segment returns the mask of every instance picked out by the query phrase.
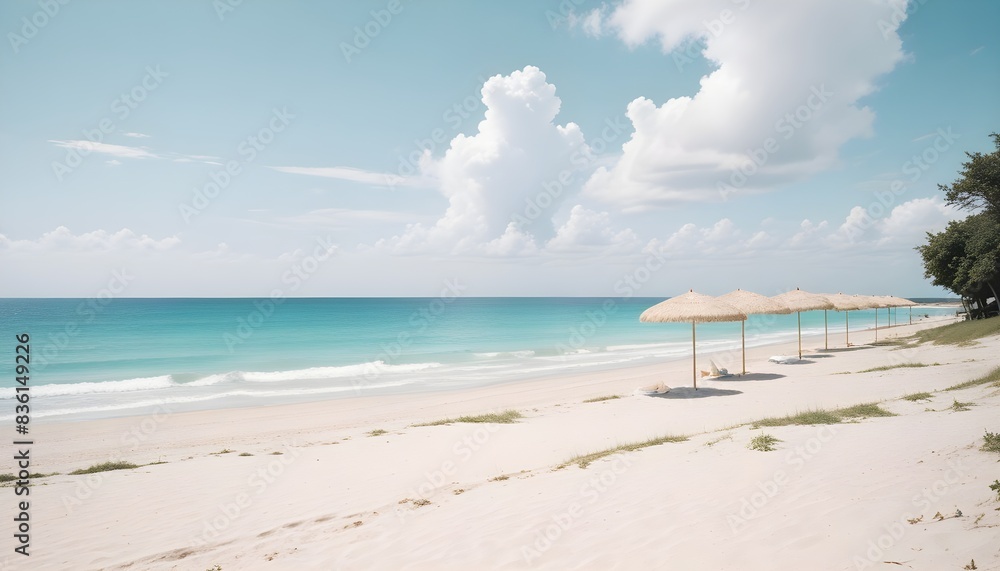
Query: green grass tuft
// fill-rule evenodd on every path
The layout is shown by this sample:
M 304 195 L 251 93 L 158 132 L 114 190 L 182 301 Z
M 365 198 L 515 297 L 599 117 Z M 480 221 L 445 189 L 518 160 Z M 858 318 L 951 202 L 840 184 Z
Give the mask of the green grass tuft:
M 0 474 L 0 483 L 4 483 L 14 481 L 18 479 L 14 474 L 8 473 L 6 474 Z M 42 478 L 56 475 L 60 474 L 56 472 L 51 473 L 30 473 L 28 478 L 33 479 Z
M 381 429 L 376 429 L 366 433 L 369 437 L 375 437 L 383 435 L 389 433 L 385 430 Z
M 610 396 L 597 397 L 589 399 L 582 401 L 584 403 L 591 403 L 604 401 L 618 399 L 622 398 L 618 395 L 608 395 Z
M 891 417 L 896 415 L 879 407 L 878 403 L 865 403 L 835 410 L 835 413 L 839 415 L 843 418 L 862 418 L 885 417 Z
M 588 454 L 577 456 L 556 467 L 560 469 L 576 463 L 581 468 L 585 468 L 593 462 L 602 458 L 622 452 L 630 452 L 653 446 L 669 443 L 683 442 L 688 440 L 688 436 L 663 436 L 639 442 L 622 444 L 611 448 Z
M 940 345 L 946 344 L 959 345 L 967 345 L 981 338 L 1000 334 L 1000 318 L 989 318 L 987 319 L 957 322 L 939 327 L 923 330 L 915 333 L 912 337 L 922 343 L 929 342 Z
M 945 389 L 947 391 L 961 390 L 993 382 L 995 387 L 1000 381 L 1000 367 L 998 367 L 981 377 L 953 385 Z
M 117 470 L 134 469 L 141 466 L 125 461 L 110 462 L 110 461 L 93 465 L 88 468 L 76 470 L 69 473 L 71 475 L 80 475 Z
M 950 408 L 955 412 L 968 411 L 970 406 L 974 406 L 974 403 L 968 402 L 961 402 L 956 400 L 958 399 L 953 399 L 953 404 Z
M 752 450 L 763 451 L 772 451 L 777 449 L 773 446 L 777 443 L 782 441 L 771 435 L 765 434 L 761 434 L 753 438 L 748 445 L 748 448 Z
M 867 403 L 834 410 L 812 410 L 782 417 L 769 417 L 749 423 L 754 430 L 763 427 L 774 427 L 794 425 L 807 425 L 836 424 L 848 419 L 895 416 L 896 415 L 879 407 L 878 403 Z
M 900 363 L 902 364 L 888 365 L 871 368 L 859 371 L 856 373 L 862 373 L 879 372 L 903 368 L 920 368 L 932 366 L 939 366 L 940 363 L 927 364 L 921 363 Z
M 1000 434 L 986 431 L 984 437 L 984 443 L 980 450 L 990 452 L 996 452 L 1000 453 Z
M 248 452 L 243 452 L 238 455 L 241 457 L 248 457 L 253 456 L 253 454 Z
M 446 425 L 456 423 L 488 423 L 509 424 L 514 423 L 523 416 L 519 411 L 513 410 L 508 410 L 498 413 L 491 413 L 474 416 L 464 416 L 439 420 L 426 423 L 414 424 L 415 427 Z
M 913 402 L 924 400 L 929 400 L 932 398 L 932 394 L 927 392 L 918 392 L 901 397 L 902 399 L 907 400 Z
M 211 453 L 209 453 L 213 455 L 217 455 L 228 454 L 234 452 L 234 450 L 226 448 L 223 449 L 217 452 Z

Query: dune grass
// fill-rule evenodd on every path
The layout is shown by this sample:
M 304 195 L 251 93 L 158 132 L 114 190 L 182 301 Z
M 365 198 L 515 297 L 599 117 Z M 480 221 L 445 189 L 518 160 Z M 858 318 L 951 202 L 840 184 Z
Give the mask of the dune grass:
M 499 413 L 491 413 L 473 416 L 463 416 L 455 418 L 449 418 L 425 423 L 413 424 L 414 427 L 432 426 L 447 425 L 457 423 L 487 423 L 510 424 L 514 423 L 523 416 L 518 410 L 507 410 Z
M 833 410 L 817 410 L 807 411 L 783 417 L 771 417 L 762 419 L 749 423 L 754 430 L 763 427 L 773 427 L 795 425 L 837 424 L 846 419 L 895 416 L 896 415 L 879 407 L 878 403 L 866 403 Z
M 1000 453 L 1000 433 L 993 433 L 986 431 L 984 437 L 983 436 L 984 443 L 980 450 L 990 452 L 995 452 Z
M 748 447 L 749 449 L 759 451 L 771 451 L 776 450 L 774 445 L 779 442 L 781 442 L 781 440 L 769 434 L 761 434 L 756 436 L 749 442 Z
M 911 336 L 922 343 L 931 342 L 938 345 L 953 345 L 968 344 L 984 337 L 1000 334 L 1000 318 L 990 318 L 979 320 L 963 321 L 919 331 Z
M 918 392 L 900 397 L 904 400 L 915 402 L 923 400 L 929 400 L 932 398 L 932 394 L 927 392 Z
M 11 473 L 4 474 L 0 474 L 0 483 L 5 483 L 14 481 L 18 480 L 18 477 Z M 60 474 L 56 472 L 51 473 L 30 473 L 28 477 L 31 479 L 43 478 Z
M 993 383 L 993 386 L 1000 387 L 1000 366 L 998 366 L 984 376 L 974 379 L 953 385 L 945 389 L 947 391 L 961 390 L 989 383 Z
M 383 435 L 389 433 L 385 430 L 381 429 L 376 429 L 365 433 L 370 437 L 375 437 Z
M 141 466 L 125 461 L 119 461 L 113 462 L 109 461 L 93 465 L 87 468 L 73 471 L 68 474 L 73 475 L 79 475 L 96 473 L 101 472 L 117 470 L 134 469 Z
M 653 446 L 669 443 L 683 442 L 688 440 L 688 436 L 673 436 L 669 435 L 650 439 L 645 441 L 622 444 L 614 447 L 599 451 L 574 457 L 558 466 L 557 470 L 575 464 L 581 468 L 585 468 L 595 461 L 621 452 L 630 452 Z
M 956 412 L 966 411 L 970 410 L 969 406 L 974 406 L 974 403 L 970 402 L 961 402 L 956 400 L 958 399 L 953 399 L 953 404 L 950 408 Z
M 876 367 L 858 371 L 857 373 L 881 372 L 895 369 L 908 368 L 922 368 L 932 366 L 940 366 L 940 363 L 935 362 L 931 364 L 917 363 L 903 363 L 892 365 L 888 365 Z
M 584 403 L 589 403 L 600 402 L 610 400 L 619 399 L 622 397 L 618 395 L 611 395 L 607 396 L 597 397 L 581 401 Z

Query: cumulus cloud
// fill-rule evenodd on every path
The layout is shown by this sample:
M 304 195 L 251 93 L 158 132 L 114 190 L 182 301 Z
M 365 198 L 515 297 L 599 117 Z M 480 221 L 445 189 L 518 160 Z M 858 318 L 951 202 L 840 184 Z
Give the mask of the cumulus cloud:
M 45 233 L 38 239 L 11 240 L 0 233 L 0 251 L 37 253 L 38 252 L 103 252 L 126 251 L 166 251 L 180 244 L 180 238 L 173 236 L 157 240 L 145 234 L 138 235 L 127 227 L 113 233 L 102 230 L 97 230 L 77 235 L 63 225 L 54 230 Z
M 733 193 L 761 192 L 827 169 L 838 162 L 838 149 L 850 139 L 871 136 L 874 113 L 858 101 L 878 88 L 876 81 L 905 57 L 896 30 L 905 16 L 905 0 L 829 0 L 814 2 L 789 2 L 777 0 L 625 0 L 604 17 L 599 26 L 632 48 L 653 40 L 684 70 L 684 48 L 699 42 L 703 56 L 715 65 L 714 71 L 702 78 L 697 94 L 672 98 L 660 104 L 642 96 L 629 103 L 627 113 L 635 131 L 615 165 L 597 170 L 585 186 L 586 194 L 630 209 L 683 201 L 725 200 Z
M 594 249 L 599 249 L 603 251 L 624 251 L 633 250 L 639 245 L 639 239 L 631 229 L 616 231 L 613 227 L 608 213 L 591 211 L 580 205 L 576 205 L 571 209 L 569 218 L 558 230 L 556 234 L 547 244 L 547 249 L 551 251 L 568 251 Z
M 562 125 L 554 122 L 562 103 L 538 67 L 528 66 L 507 76 L 498 75 L 487 80 L 482 89 L 485 116 L 472 136 L 460 134 L 453 139 L 443 157 L 435 158 L 426 153 L 421 163 L 422 174 L 437 181 L 438 189 L 450 201 L 447 210 L 433 225 L 412 224 L 401 234 L 379 242 L 378 246 L 397 253 L 436 252 L 449 253 L 518 252 L 528 250 L 553 238 L 556 232 L 552 219 L 566 200 L 577 192 L 584 177 L 578 172 L 589 164 L 590 150 L 579 127 L 573 123 Z

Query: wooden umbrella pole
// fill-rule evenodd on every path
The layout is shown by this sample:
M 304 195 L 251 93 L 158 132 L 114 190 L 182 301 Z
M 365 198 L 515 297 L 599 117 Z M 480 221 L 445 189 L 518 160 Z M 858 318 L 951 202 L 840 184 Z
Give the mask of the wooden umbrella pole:
M 797 312 L 798 328 L 798 352 L 800 361 L 802 357 L 801 338 L 801 312 Z
M 878 338 L 877 339 L 878 329 L 878 308 L 875 308 L 875 342 L 877 342 Z
M 741 337 L 742 357 L 743 373 L 745 376 L 746 372 L 745 345 L 745 320 L 741 322 Z
M 824 350 L 828 350 L 828 335 L 827 314 L 827 310 L 824 309 Z
M 845 332 L 846 346 L 850 348 L 849 337 L 849 311 L 845 311 Z
M 692 368 L 694 389 L 697 390 L 697 378 L 696 355 L 696 326 L 694 321 L 692 321 Z

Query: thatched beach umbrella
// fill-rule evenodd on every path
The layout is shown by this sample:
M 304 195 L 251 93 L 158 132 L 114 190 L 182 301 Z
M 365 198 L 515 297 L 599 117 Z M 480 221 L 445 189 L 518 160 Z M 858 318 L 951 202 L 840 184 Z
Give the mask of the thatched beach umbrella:
M 858 300 L 854 296 L 850 296 L 842 293 L 838 293 L 824 296 L 834 305 L 833 309 L 837 311 L 845 311 L 845 345 L 849 347 L 849 311 L 863 309 L 863 307 Z
M 876 309 L 875 332 L 875 339 L 877 342 L 877 309 L 882 306 L 880 301 L 874 296 L 867 296 L 854 294 L 856 295 L 851 296 L 858 304 L 860 309 Z
M 703 322 L 743 321 L 747 318 L 746 314 L 729 304 L 707 295 L 697 293 L 690 290 L 689 292 L 666 300 L 645 310 L 640 316 L 640 322 L 690 322 L 692 326 L 692 359 L 694 388 L 697 389 L 696 343 L 696 324 Z
M 888 300 L 889 307 L 908 307 L 910 315 L 910 324 L 912 324 L 912 306 L 917 304 L 911 300 L 904 298 L 892 296 L 884 296 L 884 298 Z
M 717 298 L 720 300 L 730 304 L 749 316 L 753 314 L 789 314 L 793 311 L 788 307 L 765 296 L 752 292 L 738 289 Z M 745 354 L 745 319 L 741 323 L 742 370 L 746 375 Z
M 799 360 L 802 356 L 801 341 L 801 312 L 804 311 L 824 309 L 831 309 L 835 306 L 823 296 L 806 292 L 796 288 L 796 289 L 785 293 L 774 296 L 770 298 L 788 307 L 797 313 L 798 325 L 798 348 Z

